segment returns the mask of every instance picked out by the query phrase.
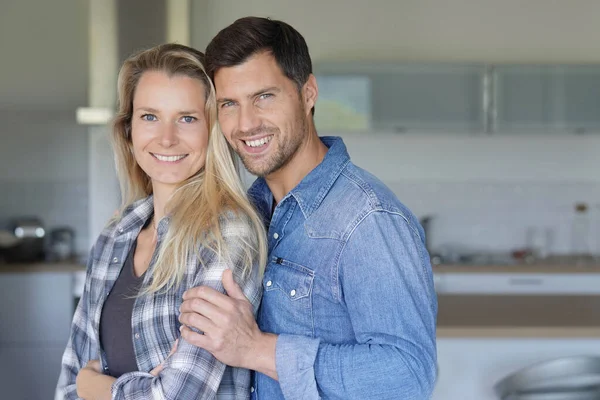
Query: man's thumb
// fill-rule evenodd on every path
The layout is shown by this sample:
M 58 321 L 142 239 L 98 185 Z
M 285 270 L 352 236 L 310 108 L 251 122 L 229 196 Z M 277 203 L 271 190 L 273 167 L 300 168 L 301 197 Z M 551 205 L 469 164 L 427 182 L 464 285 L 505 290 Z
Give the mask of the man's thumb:
M 245 296 L 239 285 L 235 282 L 233 278 L 233 274 L 232 270 L 228 268 L 224 272 L 222 278 L 223 286 L 229 296 L 236 299 L 241 300 L 246 300 Z

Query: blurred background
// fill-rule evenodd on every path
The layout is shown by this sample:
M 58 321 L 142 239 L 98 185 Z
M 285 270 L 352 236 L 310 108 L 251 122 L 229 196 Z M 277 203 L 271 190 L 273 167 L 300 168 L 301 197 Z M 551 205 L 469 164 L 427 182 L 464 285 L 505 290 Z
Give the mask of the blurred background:
M 0 341 L 0 397 L 14 399 L 52 399 L 74 307 L 81 293 L 87 252 L 120 200 L 108 139 L 108 122 L 115 107 L 116 77 L 120 63 L 135 50 L 172 40 L 203 50 L 215 33 L 241 16 L 254 15 L 284 20 L 300 31 L 307 40 L 320 89 L 315 118 L 320 135 L 342 135 L 355 163 L 380 177 L 421 220 L 426 231 L 439 299 L 438 332 L 439 377 L 433 399 L 498 399 L 524 392 L 562 392 L 565 398 L 600 398 L 600 233 L 600 27 L 600 2 L 593 0 L 371 0 L 236 1 L 228 0 L 1 0 L 0 5 Z M 244 173 L 246 185 L 254 178 Z

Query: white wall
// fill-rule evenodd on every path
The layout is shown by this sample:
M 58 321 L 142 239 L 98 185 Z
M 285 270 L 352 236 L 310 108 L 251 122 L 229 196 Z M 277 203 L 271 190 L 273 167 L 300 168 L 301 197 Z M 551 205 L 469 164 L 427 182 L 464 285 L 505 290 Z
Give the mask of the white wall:
M 257 0 L 240 2 L 236 0 L 192 0 L 194 15 L 192 43 L 199 48 L 204 48 L 212 36 L 239 17 L 250 15 L 267 16 L 284 20 L 294 26 L 305 36 L 314 60 L 373 58 L 412 60 L 522 62 L 600 62 L 600 25 L 596 22 L 600 11 L 600 2 L 593 0 L 447 0 L 307 0 L 299 1 Z
M 0 109 L 28 109 L 59 110 L 74 109 L 86 100 L 87 86 L 87 10 L 88 2 L 84 0 L 54 0 L 50 1 L 30 0 L 2 0 L 0 7 L 0 51 L 2 63 L 0 78 Z
M 88 74 L 87 55 L 87 1 L 77 0 L 3 0 L 0 6 L 0 57 L 1 61 L 0 88 L 0 226 L 13 217 L 27 215 L 40 217 L 48 229 L 66 224 L 76 229 L 76 246 L 81 253 L 88 251 L 87 234 L 87 146 L 88 140 L 85 127 L 76 124 L 75 108 L 87 103 Z

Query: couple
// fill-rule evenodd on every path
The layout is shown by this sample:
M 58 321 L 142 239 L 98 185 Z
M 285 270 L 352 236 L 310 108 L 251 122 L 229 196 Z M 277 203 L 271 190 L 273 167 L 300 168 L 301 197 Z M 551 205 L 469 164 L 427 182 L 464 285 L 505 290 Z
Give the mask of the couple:
M 299 33 L 284 22 L 252 17 L 239 19 L 219 33 L 206 48 L 206 55 L 179 44 L 161 45 L 133 56 L 124 63 L 118 81 L 119 104 L 112 134 L 124 202 L 119 216 L 109 223 L 90 252 L 84 294 L 76 310 L 57 388 L 56 399 L 319 399 L 426 399 L 431 395 L 436 373 L 435 324 L 437 305 L 423 231 L 414 215 L 376 178 L 352 164 L 341 138 L 317 136 L 313 121 L 318 89 L 306 43 Z M 248 170 L 259 177 L 246 194 L 236 172 L 232 149 L 239 155 Z

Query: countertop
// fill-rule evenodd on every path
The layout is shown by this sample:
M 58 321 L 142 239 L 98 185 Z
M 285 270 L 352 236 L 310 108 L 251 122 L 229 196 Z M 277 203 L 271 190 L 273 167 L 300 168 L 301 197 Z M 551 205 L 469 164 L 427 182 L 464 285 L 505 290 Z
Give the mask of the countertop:
M 0 274 L 5 273 L 45 273 L 49 272 L 54 273 L 60 273 L 85 272 L 86 266 L 76 261 L 64 261 L 62 262 L 48 262 L 26 263 L 0 263 Z
M 577 264 L 561 263 L 537 263 L 533 264 L 496 265 L 478 265 L 456 264 L 450 264 L 434 265 L 432 268 L 434 273 L 512 273 L 537 273 L 560 274 L 565 273 L 588 274 L 600 273 L 600 264 L 596 263 Z
M 437 337 L 442 338 L 600 338 L 600 295 L 476 295 L 438 294 Z M 536 264 L 528 265 L 495 266 L 491 265 L 439 265 L 433 267 L 434 273 L 546 273 L 552 274 L 571 273 L 600 273 L 600 265 Z M 76 261 L 47 262 L 20 264 L 0 264 L 0 273 L 65 273 L 84 272 L 86 266 Z
M 438 295 L 438 337 L 496 337 L 575 338 L 600 338 L 600 296 L 588 295 L 486 295 Z

